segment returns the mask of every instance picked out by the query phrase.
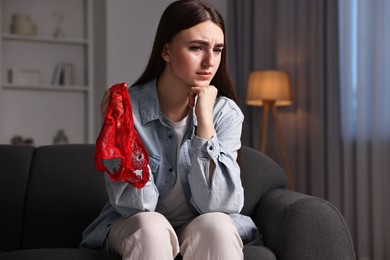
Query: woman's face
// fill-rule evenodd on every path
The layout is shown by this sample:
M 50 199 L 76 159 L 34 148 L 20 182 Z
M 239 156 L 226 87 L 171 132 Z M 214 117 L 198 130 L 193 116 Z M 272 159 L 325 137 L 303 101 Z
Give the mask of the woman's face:
M 207 21 L 198 24 L 177 34 L 171 41 L 164 46 L 162 56 L 166 62 L 165 70 L 164 73 L 167 73 L 173 84 L 177 84 L 186 85 L 190 87 L 195 86 L 208 86 L 217 71 L 221 61 L 222 52 L 224 45 L 224 34 L 220 27 L 211 21 Z

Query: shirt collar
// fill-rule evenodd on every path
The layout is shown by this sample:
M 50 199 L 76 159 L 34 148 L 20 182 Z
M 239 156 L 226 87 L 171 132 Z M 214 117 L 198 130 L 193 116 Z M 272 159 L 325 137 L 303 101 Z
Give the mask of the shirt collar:
M 148 82 L 141 86 L 140 107 L 141 122 L 144 124 L 154 120 L 164 120 L 163 114 L 161 111 L 158 97 L 157 92 L 157 80 L 155 79 Z M 197 120 L 195 114 L 195 110 L 191 108 L 190 114 L 189 114 L 192 119 L 192 126 L 197 126 Z
M 153 80 L 148 82 L 141 86 L 140 85 L 141 90 L 140 101 L 140 113 L 142 124 L 145 124 L 151 121 L 158 119 L 160 119 L 160 107 L 158 98 L 157 93 L 156 80 Z

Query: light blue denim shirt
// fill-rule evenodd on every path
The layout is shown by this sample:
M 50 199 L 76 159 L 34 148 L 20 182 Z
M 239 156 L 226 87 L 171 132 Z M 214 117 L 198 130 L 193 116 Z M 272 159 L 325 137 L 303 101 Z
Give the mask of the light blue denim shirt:
M 151 172 L 149 181 L 142 189 L 138 189 L 124 182 L 112 182 L 105 173 L 106 187 L 109 200 L 98 217 L 83 233 L 83 240 L 80 247 L 95 248 L 101 248 L 112 224 L 120 216 L 129 216 L 142 211 L 154 211 L 159 198 L 164 198 L 172 188 L 176 180 L 176 167 L 180 168 L 180 177 L 187 203 L 196 215 L 211 212 L 224 212 L 231 215 L 244 242 L 250 242 L 258 239 L 258 232 L 250 218 L 239 214 L 244 204 L 244 194 L 240 176 L 240 168 L 237 162 L 237 152 L 241 146 L 240 140 L 243 120 L 243 115 L 236 103 L 225 97 L 218 97 L 215 103 L 213 113 L 214 126 L 216 131 L 211 139 L 203 139 L 196 136 L 197 121 L 194 110 L 190 110 L 190 123 L 179 150 L 181 160 L 176 162 L 177 143 L 174 131 L 167 122 L 160 108 L 156 88 L 156 79 L 143 85 L 131 87 L 129 91 L 132 107 L 135 127 L 148 152 Z

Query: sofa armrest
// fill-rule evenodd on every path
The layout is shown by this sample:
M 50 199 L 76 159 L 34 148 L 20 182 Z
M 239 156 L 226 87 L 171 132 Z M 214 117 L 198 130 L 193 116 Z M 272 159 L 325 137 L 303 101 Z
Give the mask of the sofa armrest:
M 257 207 L 255 221 L 262 233 L 265 245 L 275 253 L 278 259 L 299 260 L 311 259 L 322 260 L 343 260 L 356 259 L 354 251 L 353 244 L 348 228 L 341 214 L 332 204 L 325 200 L 286 189 L 274 189 L 264 195 Z

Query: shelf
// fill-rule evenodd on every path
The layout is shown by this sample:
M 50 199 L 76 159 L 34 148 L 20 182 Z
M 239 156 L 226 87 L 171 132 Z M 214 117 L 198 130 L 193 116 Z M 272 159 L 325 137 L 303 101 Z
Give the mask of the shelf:
M 74 92 L 87 92 L 89 87 L 85 86 L 73 85 L 20 85 L 5 83 L 3 83 L 2 87 L 4 88 L 2 89 L 13 90 L 38 90 L 53 91 Z
M 51 144 L 53 136 L 57 133 L 58 129 L 63 129 L 67 134 L 70 143 L 94 143 L 96 134 L 94 118 L 95 114 L 94 101 L 94 35 L 93 0 L 33 0 L 0 0 L 0 115 L 0 144 L 8 143 L 15 134 L 33 138 L 36 146 Z M 36 35 L 27 35 L 11 33 L 10 23 L 14 22 L 13 15 L 20 13 L 27 13 L 39 30 Z M 72 64 L 72 81 L 65 80 L 65 75 L 60 80 L 55 77 L 58 65 L 63 64 Z M 25 75 L 24 80 L 17 80 L 17 77 L 9 77 L 9 73 L 12 69 L 37 71 L 37 78 L 33 73 Z M 53 37 L 56 26 L 61 26 L 65 33 L 63 37 Z M 58 12 L 67 18 L 61 20 L 61 24 L 52 16 L 53 12 Z M 66 82 L 70 85 L 60 85 L 59 82 Z
M 25 41 L 34 42 L 45 43 L 64 44 L 85 45 L 87 45 L 89 40 L 85 39 L 81 39 L 61 38 L 57 38 L 41 36 L 29 36 L 17 35 L 5 33 L 4 35 L 3 33 L 3 40 L 18 41 Z

